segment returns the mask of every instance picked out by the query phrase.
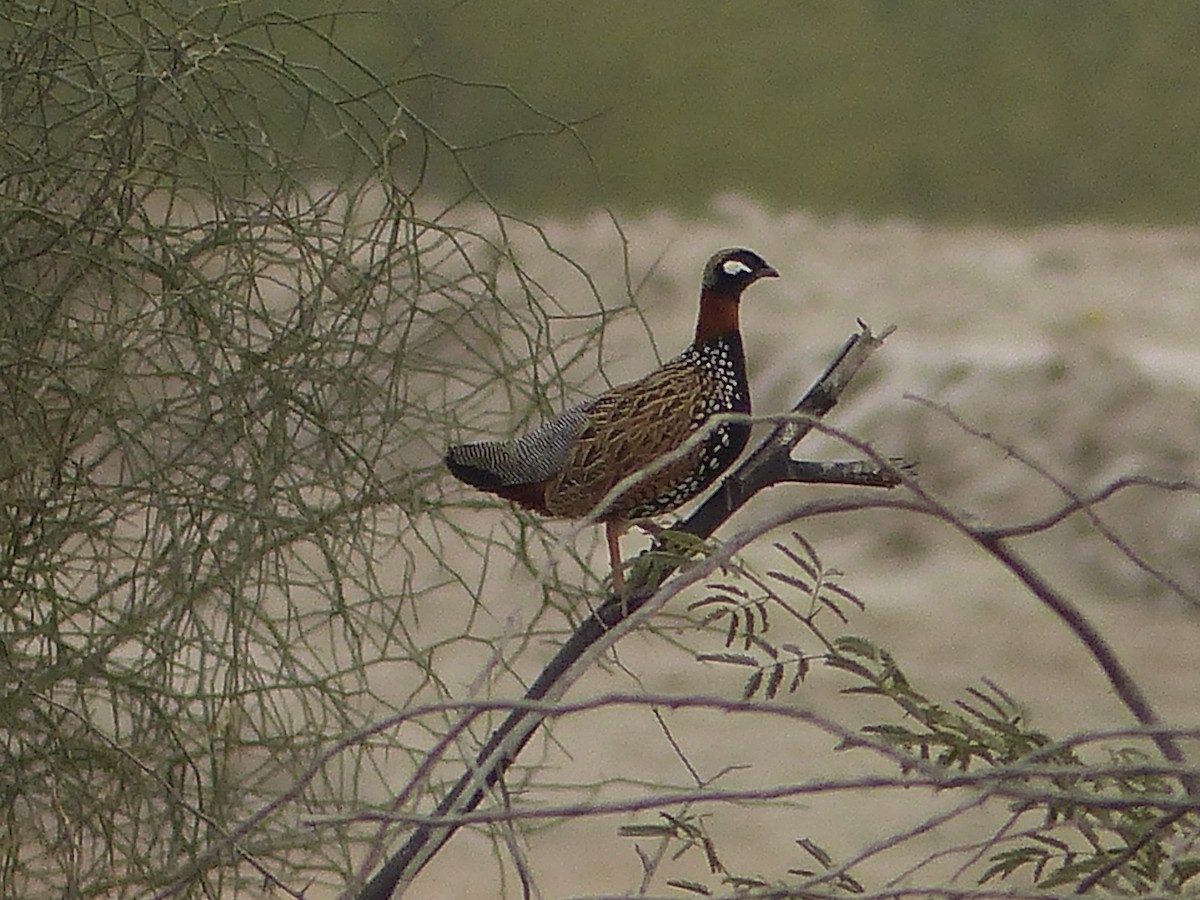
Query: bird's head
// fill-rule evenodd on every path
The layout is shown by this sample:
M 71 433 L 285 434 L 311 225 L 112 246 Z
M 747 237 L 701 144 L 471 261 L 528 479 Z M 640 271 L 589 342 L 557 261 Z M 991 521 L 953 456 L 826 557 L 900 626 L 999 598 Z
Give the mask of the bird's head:
M 727 248 L 719 251 L 710 258 L 703 269 L 702 289 L 707 292 L 735 298 L 739 298 L 743 290 L 761 278 L 772 277 L 779 277 L 778 271 L 752 250 L 741 248 Z

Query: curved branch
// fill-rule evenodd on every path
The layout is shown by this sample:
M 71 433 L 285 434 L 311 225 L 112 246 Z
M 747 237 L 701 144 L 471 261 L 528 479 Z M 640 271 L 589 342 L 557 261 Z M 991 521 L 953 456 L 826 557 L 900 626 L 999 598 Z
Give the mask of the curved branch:
M 1102 520 L 1094 508 L 1096 504 L 1122 488 L 1136 484 L 1152 485 L 1170 491 L 1200 492 L 1200 487 L 1194 481 L 1156 479 L 1132 476 L 1113 483 L 1106 492 L 1090 497 L 1080 495 L 1043 465 L 1014 445 L 1001 441 L 993 435 L 970 424 L 948 406 L 919 396 L 908 394 L 904 397 L 942 415 L 967 434 L 990 443 L 1055 486 L 1071 503 L 1060 511 L 1062 518 L 1080 510 L 1104 538 L 1131 563 L 1148 574 L 1192 606 L 1200 608 L 1200 595 L 1149 562 L 1137 553 L 1112 529 Z M 1038 521 L 1021 528 L 1013 529 L 992 529 L 988 538 L 1020 536 L 1032 528 L 1040 530 L 1042 526 Z

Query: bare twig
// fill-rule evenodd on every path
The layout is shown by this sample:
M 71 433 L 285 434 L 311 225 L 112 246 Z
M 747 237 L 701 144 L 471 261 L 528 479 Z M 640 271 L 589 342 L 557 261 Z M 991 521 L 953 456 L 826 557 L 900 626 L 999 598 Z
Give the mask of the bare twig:
M 1148 574 L 1193 607 L 1200 608 L 1200 595 L 1149 562 L 1135 551 L 1109 526 L 1100 517 L 1094 508 L 1096 504 L 1119 490 L 1135 485 L 1152 485 L 1164 490 L 1200 493 L 1200 485 L 1188 480 L 1169 480 L 1130 476 L 1113 483 L 1102 494 L 1086 498 L 1075 491 L 1045 466 L 1011 443 L 1007 443 L 969 423 L 948 406 L 914 395 L 906 395 L 906 398 L 937 412 L 968 434 L 991 443 L 1053 485 L 1071 501 L 1053 522 L 1075 511 L 1082 512 L 1102 536 L 1131 563 Z M 993 529 L 988 537 L 1012 537 L 1025 534 L 1029 528 L 1039 528 L 1036 521 L 1017 529 Z

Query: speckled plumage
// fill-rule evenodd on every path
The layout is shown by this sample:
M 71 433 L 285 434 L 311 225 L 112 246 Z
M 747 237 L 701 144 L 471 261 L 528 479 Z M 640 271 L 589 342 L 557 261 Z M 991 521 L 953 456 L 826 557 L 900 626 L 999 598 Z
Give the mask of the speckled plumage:
M 740 454 L 750 436 L 748 423 L 723 423 L 689 453 L 646 475 L 601 509 L 597 506 L 617 483 L 679 447 L 715 413 L 750 413 L 751 407 L 742 342 L 738 326 L 738 307 L 742 291 L 761 277 L 776 277 L 778 273 L 753 251 L 729 248 L 712 256 L 704 268 L 696 340 L 684 352 L 638 381 L 619 386 L 595 399 L 567 410 L 521 438 L 510 441 L 491 441 L 449 447 L 445 460 L 452 473 L 462 481 L 548 515 L 573 519 L 592 515 L 607 524 L 616 585 L 622 585 L 616 541 L 623 523 L 669 512 L 707 489 Z
M 589 515 L 619 481 L 678 448 L 714 414 L 725 412 L 749 413 L 751 408 L 740 335 L 735 332 L 692 347 L 641 380 L 611 390 L 589 405 L 582 429 L 576 433 L 562 468 L 550 478 L 545 491 L 545 508 L 550 515 L 576 519 Z M 645 476 L 617 498 L 597 517 L 602 521 L 639 519 L 669 512 L 706 489 L 742 451 L 749 434 L 748 426 L 729 423 L 717 427 L 703 443 L 682 457 Z

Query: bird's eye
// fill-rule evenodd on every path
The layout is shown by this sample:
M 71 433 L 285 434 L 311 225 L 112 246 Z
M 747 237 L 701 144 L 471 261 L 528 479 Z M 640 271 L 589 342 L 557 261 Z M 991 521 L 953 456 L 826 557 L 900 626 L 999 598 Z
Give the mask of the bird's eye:
M 722 268 L 726 275 L 733 277 L 748 273 L 752 271 L 749 266 L 737 259 L 730 259 L 723 263 Z

